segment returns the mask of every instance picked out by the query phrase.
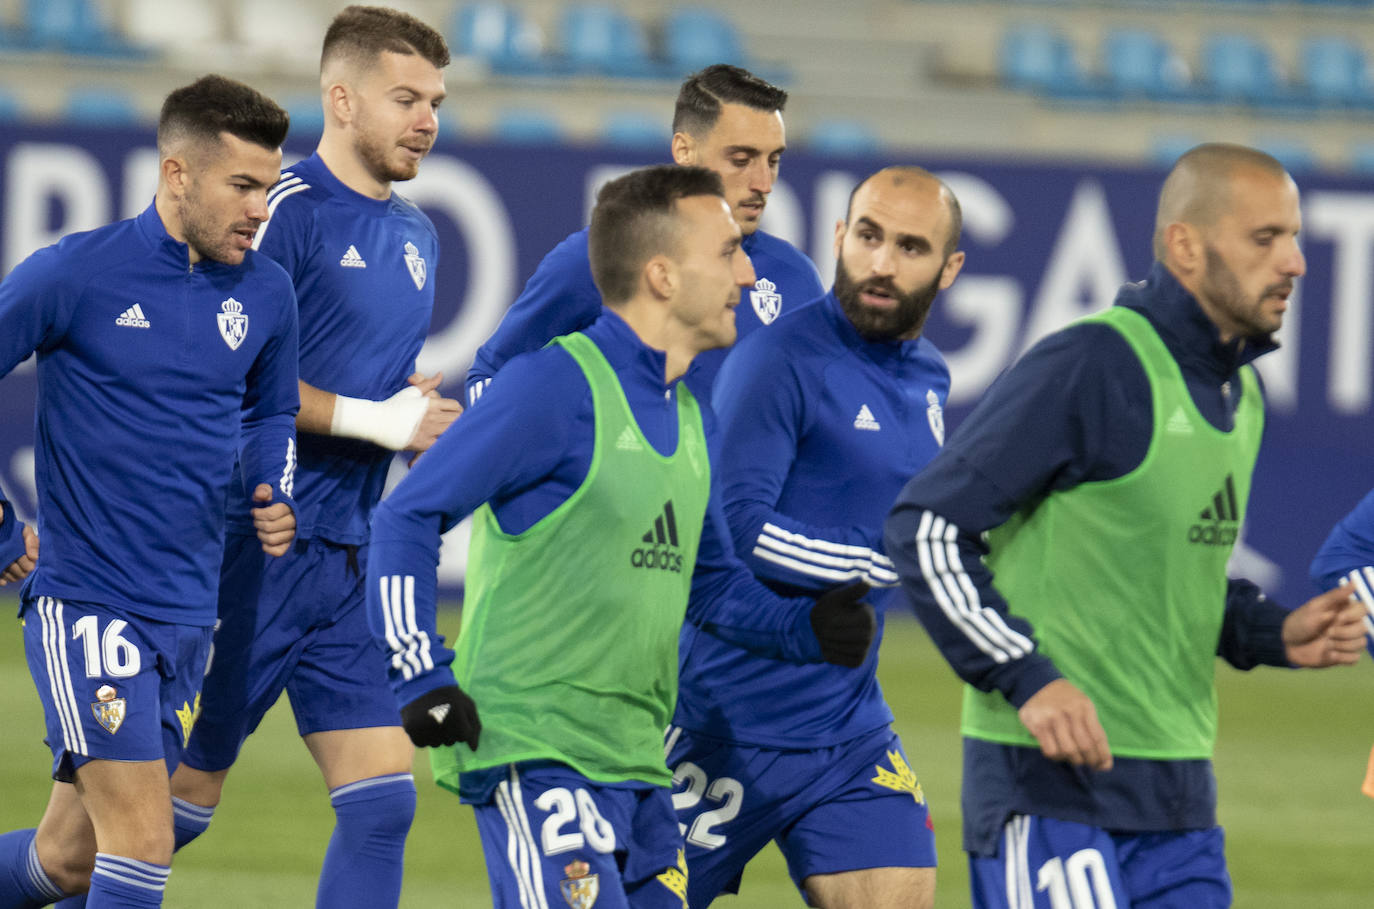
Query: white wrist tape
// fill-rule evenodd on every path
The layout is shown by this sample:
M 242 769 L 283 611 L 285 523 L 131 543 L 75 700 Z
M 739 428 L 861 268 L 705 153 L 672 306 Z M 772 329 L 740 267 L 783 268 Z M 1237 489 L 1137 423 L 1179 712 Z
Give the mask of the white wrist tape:
M 365 440 L 392 450 L 403 450 L 413 437 L 429 407 L 428 399 L 415 386 L 408 386 L 389 398 L 379 401 L 337 395 L 331 422 L 331 435 Z

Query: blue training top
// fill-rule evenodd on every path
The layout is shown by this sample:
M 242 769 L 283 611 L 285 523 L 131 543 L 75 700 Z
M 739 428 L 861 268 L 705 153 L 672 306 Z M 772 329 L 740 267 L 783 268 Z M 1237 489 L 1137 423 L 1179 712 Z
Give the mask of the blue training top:
M 1017 708 L 1060 673 L 1037 649 L 1018 659 L 1000 661 L 978 629 L 996 639 L 996 623 L 958 624 L 942 609 L 925 578 L 915 544 L 919 522 L 927 511 L 952 524 L 960 563 L 955 582 L 975 588 L 984 613 L 998 612 L 1004 625 L 1029 638 L 1034 631 L 997 592 L 985 564 L 982 534 L 1010 518 L 1025 503 L 1060 489 L 1122 477 L 1142 463 L 1154 428 L 1148 378 L 1125 338 L 1108 325 L 1077 324 L 1043 339 L 994 383 L 937 457 L 903 489 L 886 524 L 887 551 L 901 574 L 903 589 L 930 636 L 961 678 L 983 691 L 1000 690 Z M 1215 825 L 1215 782 L 1210 761 L 1157 761 L 1117 758 L 1110 773 L 1096 773 L 1044 758 L 1039 750 L 966 738 L 963 792 L 964 847 L 977 855 L 994 854 L 1009 813 L 1039 814 L 1121 831 L 1158 831 L 1207 828 Z M 1123 286 L 1115 302 L 1144 314 L 1174 356 L 1198 411 L 1218 429 L 1230 430 L 1242 389 L 1236 370 L 1276 346 L 1272 343 L 1221 343 L 1216 329 L 1195 300 L 1161 264 L 1155 263 L 1146 281 Z M 1230 580 L 1217 654 L 1240 669 L 1262 664 L 1287 665 L 1280 631 L 1287 611 L 1244 580 Z
M 756 576 L 782 595 L 815 595 L 858 578 L 878 587 L 867 598 L 878 608 L 887 603 L 897 578 L 882 549 L 882 523 L 890 504 L 905 482 L 935 455 L 943 441 L 943 406 L 949 391 L 949 371 L 939 351 L 924 337 L 905 342 L 867 341 L 854 329 L 833 293 L 785 316 L 766 332 L 757 332 L 735 346 L 717 377 L 713 404 L 721 424 L 720 470 L 726 513 L 738 552 Z M 877 641 L 860 669 L 824 664 L 793 664 L 756 655 L 688 625 L 682 634 L 679 701 L 674 722 L 695 732 L 739 743 L 779 748 L 817 749 L 850 740 L 893 720 L 876 679 Z
M 469 403 L 474 402 L 506 362 L 518 354 L 537 350 L 554 337 L 586 328 L 602 314 L 602 298 L 593 280 L 588 255 L 588 230 L 584 228 L 566 238 L 545 256 L 491 337 L 478 350 L 466 381 Z M 737 341 L 760 326 L 770 324 L 783 312 L 816 299 L 825 292 L 814 264 L 790 243 L 759 230 L 743 238 L 742 247 L 751 260 L 757 277 L 754 289 L 744 292 L 736 313 Z M 725 356 L 726 350 L 713 350 L 697 355 L 685 379 L 700 402 L 709 400 L 714 378 Z
M 298 407 L 296 302 L 289 278 L 276 263 L 249 250 L 239 267 L 204 259 L 189 266 L 189 247 L 168 235 L 154 205 L 137 217 L 67 238 L 28 257 L 0 285 L 0 377 L 36 350 L 38 357 L 36 456 L 41 556 L 24 593 L 98 603 L 154 620 L 205 626 L 214 625 L 225 520 L 224 509 L 236 455 L 244 466 L 245 495 L 262 482 L 273 486 L 275 501 L 291 502 L 295 415 Z
M 503 531 L 514 535 L 523 532 L 571 496 L 586 476 L 594 449 L 594 411 L 590 386 L 576 361 L 561 347 L 553 346 L 512 359 L 494 385 L 416 463 L 413 469 L 376 510 L 368 565 L 368 615 L 377 639 L 387 640 L 378 579 L 413 578 L 413 589 L 397 635 L 399 646 L 424 670 L 412 671 L 399 657 L 391 663 L 391 681 L 400 705 L 454 681 L 448 666 L 454 657 L 435 630 L 436 572 L 441 534 L 488 500 Z M 713 469 L 711 494 L 700 542 L 687 619 L 727 639 L 787 660 L 819 662 L 821 650 L 809 623 L 813 599 L 782 599 L 757 582 L 734 554 Z M 645 345 L 613 311 L 606 310 L 586 331 L 615 371 L 633 414 L 647 441 L 664 456 L 677 449 L 677 382 L 665 383 L 665 354 Z M 714 420 L 707 407 L 701 411 L 713 465 L 718 455 Z M 550 604 L 550 621 L 556 621 L 560 604 Z
M 438 251 L 437 235 L 431 221 L 414 205 L 394 192 L 387 201 L 368 198 L 343 185 L 316 153 L 285 171 L 269 195 L 270 219 L 258 232 L 259 250 L 285 267 L 296 288 L 300 327 L 299 379 L 322 390 L 351 397 L 382 401 L 405 387 L 431 322 Z M 299 507 L 298 538 L 317 538 L 353 545 L 365 543 L 372 512 L 381 495 L 394 452 L 366 441 L 300 433 L 296 496 Z M 252 533 L 246 502 L 231 501 L 230 524 L 237 533 Z
M 1323 591 L 1339 586 L 1343 578 L 1360 569 L 1370 569 L 1361 575 L 1369 595 L 1374 595 L 1374 585 L 1371 580 L 1374 570 L 1374 490 L 1372 490 L 1333 529 L 1317 553 L 1310 567 L 1309 574 L 1314 584 Z M 1366 616 L 1365 623 L 1368 649 L 1374 655 L 1374 617 Z M 1359 593 L 1369 609 L 1374 610 L 1374 603 L 1363 589 Z

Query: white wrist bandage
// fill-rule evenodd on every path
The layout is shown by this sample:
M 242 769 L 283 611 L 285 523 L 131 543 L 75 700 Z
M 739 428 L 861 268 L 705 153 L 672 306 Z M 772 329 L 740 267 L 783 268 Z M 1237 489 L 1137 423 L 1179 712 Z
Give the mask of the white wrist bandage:
M 337 395 L 331 422 L 331 435 L 361 439 L 392 450 L 403 450 L 410 441 L 428 409 L 428 399 L 415 386 L 408 386 L 389 398 L 379 401 Z

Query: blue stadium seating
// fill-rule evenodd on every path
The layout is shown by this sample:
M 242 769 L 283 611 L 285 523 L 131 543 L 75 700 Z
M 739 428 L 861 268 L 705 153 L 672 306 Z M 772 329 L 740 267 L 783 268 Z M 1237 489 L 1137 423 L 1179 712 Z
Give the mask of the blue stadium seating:
M 21 43 L 37 49 L 63 51 L 68 53 L 115 58 L 131 58 L 144 56 L 146 52 L 133 47 L 115 32 L 104 19 L 98 6 L 89 0 L 25 0 L 18 37 Z
M 684 75 L 715 63 L 726 63 L 748 66 L 740 35 L 732 23 L 722 15 L 713 10 L 695 7 L 682 7 L 673 10 L 664 23 L 664 50 L 669 66 Z
M 1102 70 L 1108 87 L 1119 96 L 1135 98 L 1166 99 L 1181 99 L 1189 89 L 1187 67 L 1170 44 L 1158 33 L 1141 29 L 1122 28 L 1110 30 L 1105 37 L 1101 49 Z
M 1253 145 L 1276 158 L 1290 173 L 1303 174 L 1316 169 L 1317 163 L 1312 149 L 1303 142 L 1279 137 L 1261 137 L 1254 140 Z
M 612 75 L 624 77 L 658 76 L 659 72 L 650 59 L 647 39 L 640 22 L 612 6 L 601 4 L 573 4 L 563 9 L 559 26 L 560 50 L 569 69 L 574 72 Z
M 1003 80 L 1009 87 L 1040 92 L 1070 92 L 1084 85 L 1083 73 L 1077 62 L 1072 44 L 1063 32 L 1047 24 L 1035 23 L 1011 26 L 1004 34 L 1000 46 L 999 68 Z
M 133 125 L 143 122 L 132 96 L 120 91 L 93 87 L 73 89 L 69 94 L 61 114 L 67 121 L 84 125 Z
M 1221 33 L 1209 36 L 1204 41 L 1201 54 L 1202 80 L 1210 97 L 1218 101 L 1264 105 L 1282 102 L 1285 94 L 1272 52 L 1265 43 L 1248 35 L 1236 33 Z
M 629 149 L 657 149 L 666 155 L 670 145 L 672 133 L 670 125 L 660 116 L 628 112 L 618 112 L 607 118 L 600 131 L 600 139 L 609 145 Z
M 476 2 L 463 5 L 455 10 L 449 27 L 452 47 L 459 53 L 484 60 L 497 72 L 516 74 L 534 74 L 547 72 L 550 66 L 544 55 L 543 36 L 537 26 L 526 18 L 519 8 L 509 3 L 495 2 Z
M 1165 168 L 1169 168 L 1186 152 L 1202 142 L 1197 136 L 1174 134 L 1165 134 L 1155 138 L 1150 147 L 1148 156 L 1151 161 Z
M 499 112 L 493 125 L 492 136 L 499 141 L 515 144 L 533 145 L 558 143 L 565 140 L 562 128 L 554 117 L 544 112 L 535 110 L 514 108 Z
M 1349 152 L 1349 170 L 1363 175 L 1374 175 L 1374 142 L 1368 141 L 1353 144 Z
M 818 122 L 807 132 L 805 139 L 807 148 L 814 153 L 841 156 L 871 154 L 881 149 L 881 142 L 871 128 L 860 122 L 851 120 L 831 119 Z
M 290 126 L 287 141 L 294 146 L 306 145 L 313 147 L 318 141 L 323 131 L 325 120 L 320 94 L 300 94 L 287 97 L 280 102 L 290 116 Z
M 0 123 L 16 123 L 25 119 L 25 113 L 23 107 L 17 97 L 10 92 L 0 90 Z
M 1331 35 L 1310 37 L 1303 40 L 1300 51 L 1300 82 L 1313 103 L 1323 106 L 1354 106 L 1374 101 L 1374 82 L 1372 84 L 1368 58 L 1360 44 L 1342 36 Z

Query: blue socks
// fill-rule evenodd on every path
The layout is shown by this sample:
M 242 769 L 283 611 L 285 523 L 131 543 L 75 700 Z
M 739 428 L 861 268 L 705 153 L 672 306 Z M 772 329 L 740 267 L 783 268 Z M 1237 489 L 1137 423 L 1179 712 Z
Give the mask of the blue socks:
M 38 860 L 35 844 L 36 829 L 23 829 L 0 835 L 0 909 L 38 909 L 62 898 L 65 894 L 47 877 Z
M 87 909 L 156 909 L 161 906 L 165 887 L 171 870 L 169 866 L 145 862 L 98 852 L 87 898 Z
M 405 840 L 414 816 L 417 796 L 411 773 L 400 773 L 357 781 L 331 790 L 331 801 L 336 813 L 336 825 L 326 853 L 317 896 L 316 909 L 382 909 L 398 905 L 401 888 Z
M 176 797 L 172 797 L 175 845 L 175 849 L 179 850 L 206 831 L 211 821 L 215 809 L 194 804 Z

